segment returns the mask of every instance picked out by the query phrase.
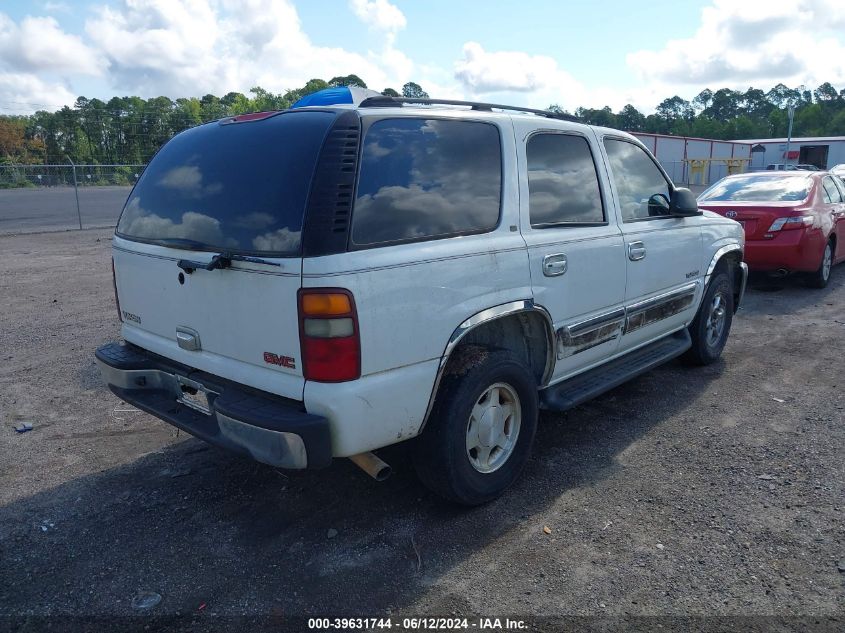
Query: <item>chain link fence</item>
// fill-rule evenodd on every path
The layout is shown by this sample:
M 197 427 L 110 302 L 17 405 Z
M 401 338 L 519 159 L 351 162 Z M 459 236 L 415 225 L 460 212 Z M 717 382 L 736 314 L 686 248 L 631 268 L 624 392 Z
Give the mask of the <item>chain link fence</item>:
M 13 164 L 0 164 L 0 189 L 67 186 L 128 186 L 134 185 L 146 165 L 124 165 L 58 164 L 35 165 Z M 74 170 L 76 175 L 74 180 Z
M 69 164 L 40 165 L 0 164 L 0 234 L 89 228 L 114 226 L 131 188 L 141 175 L 145 165 Z
M 129 192 L 143 171 L 145 165 L 48 164 L 44 165 L 0 164 L 0 234 L 24 232 L 76 229 L 114 226 Z M 698 172 L 693 174 L 689 161 L 660 161 L 676 185 L 690 187 L 696 194 L 728 174 L 728 165 L 714 161 Z

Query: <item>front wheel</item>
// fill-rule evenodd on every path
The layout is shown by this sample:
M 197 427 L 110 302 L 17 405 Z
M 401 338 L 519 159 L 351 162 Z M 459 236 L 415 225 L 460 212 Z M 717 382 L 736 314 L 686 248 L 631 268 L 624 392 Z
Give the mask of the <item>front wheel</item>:
M 706 365 L 715 362 L 720 356 L 727 341 L 732 322 L 734 310 L 733 299 L 733 285 L 730 276 L 725 272 L 719 272 L 713 276 L 707 288 L 699 311 L 689 329 L 692 341 L 692 347 L 684 354 L 684 360 L 697 365 Z
M 489 350 L 481 347 L 467 346 L 456 351 L 447 368 L 426 427 L 414 446 L 413 457 L 415 468 L 421 481 L 431 490 L 449 500 L 466 505 L 478 505 L 496 498 L 519 476 L 530 455 L 538 420 L 538 396 L 536 380 L 530 371 L 516 355 L 506 350 Z
M 810 274 L 808 279 L 808 283 L 811 287 L 818 288 L 822 288 L 826 287 L 830 279 L 833 260 L 833 244 L 828 240 L 824 250 L 821 263 L 819 267 L 815 272 Z

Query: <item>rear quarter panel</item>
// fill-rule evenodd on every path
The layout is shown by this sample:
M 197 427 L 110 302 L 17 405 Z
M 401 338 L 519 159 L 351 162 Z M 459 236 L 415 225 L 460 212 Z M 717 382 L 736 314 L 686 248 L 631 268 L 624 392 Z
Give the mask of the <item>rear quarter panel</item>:
M 339 420 L 333 427 L 333 447 L 336 456 L 383 446 L 416 435 L 423 422 L 436 377 L 438 363 L 453 332 L 465 320 L 484 309 L 512 301 L 532 298 L 526 246 L 518 230 L 519 197 L 513 133 L 509 118 L 495 121 L 500 126 L 503 155 L 503 180 L 501 213 L 499 227 L 488 233 L 366 249 L 303 260 L 303 288 L 333 287 L 347 289 L 353 294 L 357 308 L 361 341 L 362 378 L 343 387 L 306 382 L 305 399 L 307 410 Z

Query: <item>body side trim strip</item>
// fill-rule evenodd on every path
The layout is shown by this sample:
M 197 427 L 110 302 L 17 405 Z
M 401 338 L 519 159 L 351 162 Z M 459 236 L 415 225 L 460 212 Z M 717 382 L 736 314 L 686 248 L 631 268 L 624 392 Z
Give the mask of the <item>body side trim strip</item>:
M 628 333 L 678 314 L 689 308 L 693 303 L 700 281 L 696 280 L 677 289 L 628 306 L 626 310 L 627 314 L 625 321 L 624 334 Z
M 622 335 L 624 328 L 626 312 L 624 308 L 618 308 L 607 313 L 576 323 L 558 329 L 556 333 L 557 345 L 557 359 L 560 360 L 587 350 L 616 339 Z

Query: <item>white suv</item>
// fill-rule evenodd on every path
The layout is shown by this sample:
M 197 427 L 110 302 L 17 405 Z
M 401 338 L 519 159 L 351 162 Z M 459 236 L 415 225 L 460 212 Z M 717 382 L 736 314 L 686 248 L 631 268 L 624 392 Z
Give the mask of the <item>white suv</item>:
M 186 130 L 164 146 L 147 168 L 126 203 L 113 240 L 115 290 L 125 343 L 102 346 L 96 353 L 105 381 L 118 397 L 202 439 L 283 468 L 320 468 L 338 457 L 351 457 L 373 475 L 385 472 L 372 450 L 411 439 L 415 467 L 425 485 L 451 500 L 471 505 L 491 500 L 516 479 L 529 456 L 540 409 L 569 409 L 659 364 L 681 355 L 702 365 L 719 357 L 746 284 L 742 226 L 711 212 L 698 212 L 692 193 L 676 187 L 640 141 L 620 131 L 586 126 L 551 113 L 482 104 L 373 98 L 356 106 L 316 107 L 227 118 Z

